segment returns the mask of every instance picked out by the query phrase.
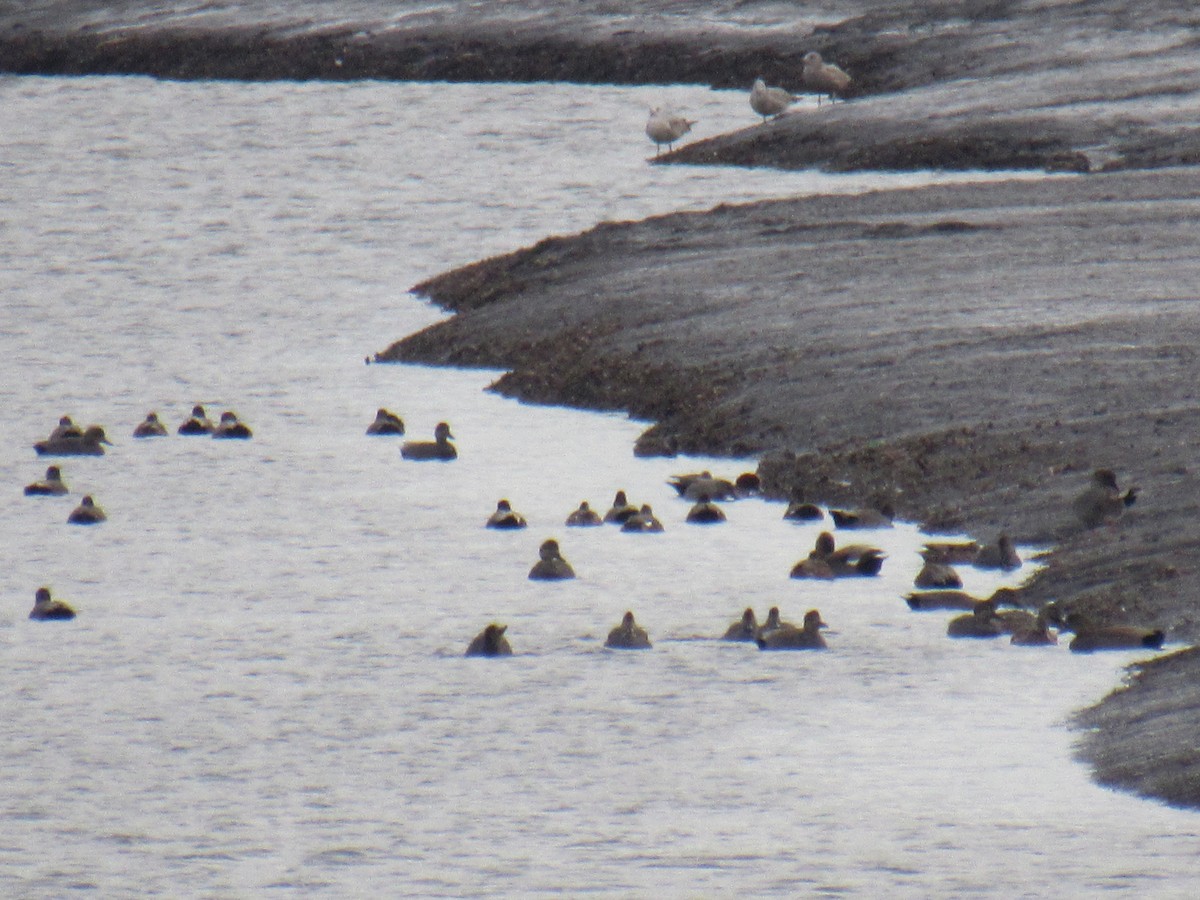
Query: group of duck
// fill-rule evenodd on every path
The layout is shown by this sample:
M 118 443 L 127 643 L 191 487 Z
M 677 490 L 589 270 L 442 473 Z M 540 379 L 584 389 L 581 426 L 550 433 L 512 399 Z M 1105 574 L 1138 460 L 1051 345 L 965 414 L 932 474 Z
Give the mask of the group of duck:
M 1015 571 L 1023 563 L 1012 539 L 1002 532 L 993 543 L 953 541 L 927 543 L 921 553 L 924 563 L 906 600 L 913 611 L 951 610 L 963 613 L 949 621 L 946 634 L 953 638 L 996 638 L 1007 635 L 1014 646 L 1046 646 L 1058 644 L 1056 630 L 1075 633 L 1068 648 L 1076 652 L 1115 649 L 1160 649 L 1166 636 L 1161 629 L 1094 623 L 1085 616 L 1048 602 L 1036 614 L 1019 607 L 1017 591 L 1003 587 L 984 600 L 966 593 L 955 566 L 968 565 L 981 570 Z M 725 631 L 724 640 L 753 642 L 762 650 L 824 649 L 827 645 L 819 629 L 827 627 L 818 609 L 809 610 L 800 626 L 781 621 L 779 607 L 773 607 L 761 627 L 751 607 Z M 880 548 L 857 542 L 838 547 L 832 532 L 821 531 L 810 554 L 795 564 L 790 577 L 828 580 L 845 577 L 878 576 L 886 556 Z M 687 521 L 706 524 L 725 520 L 713 499 L 733 499 L 758 493 L 757 477 L 748 473 L 732 483 L 705 473 L 674 477 L 670 483 L 681 497 L 695 501 Z M 1071 508 L 1082 526 L 1090 528 L 1113 523 L 1136 501 L 1137 488 L 1121 490 L 1111 469 L 1095 470 L 1087 487 L 1075 498 Z M 585 501 L 566 518 L 567 526 L 597 526 L 612 522 L 629 531 L 663 530 L 648 505 L 637 507 L 619 490 L 610 510 L 602 517 Z M 892 527 L 893 510 L 887 507 L 827 511 L 837 529 L 872 529 Z M 575 573 L 554 539 L 545 541 L 528 578 L 536 580 L 574 579 Z M 627 612 L 621 624 L 612 630 L 604 646 L 616 649 L 645 649 L 651 646 L 646 630 L 637 625 L 632 612 Z M 504 656 L 512 653 L 503 625 L 492 623 L 469 644 L 468 656 Z M 527 528 L 525 519 L 503 499 L 485 525 L 491 529 Z M 783 516 L 792 521 L 816 521 L 827 514 L 821 508 L 794 495 Z
M 46 439 L 34 443 L 34 449 L 39 456 L 105 456 L 104 446 L 112 446 L 103 427 L 94 424 L 82 429 L 64 414 Z M 245 440 L 252 437 L 252 431 L 231 411 L 224 412 L 216 423 L 212 422 L 201 405 L 196 405 L 177 429 L 178 434 L 188 436 L 210 436 L 215 439 Z M 28 618 L 36 620 L 68 620 L 75 617 L 75 611 L 65 602 L 52 598 L 48 588 L 42 587 L 35 592 L 35 604 Z M 44 478 L 24 486 L 25 496 L 62 496 L 70 493 L 58 464 L 47 467 Z M 85 495 L 68 517 L 67 523 L 79 525 L 94 525 L 107 521 L 107 515 L 91 495 Z M 140 439 L 169 436 L 169 431 L 154 411 L 133 429 L 132 437 Z
M 1071 651 L 1162 647 L 1164 631 L 1127 625 L 1096 625 L 1080 614 L 1048 603 L 1035 614 L 1018 607 L 1016 591 L 1003 587 L 985 600 L 966 594 L 955 566 L 967 564 L 980 569 L 1013 571 L 1023 564 L 1010 536 L 1001 533 L 991 545 L 971 541 L 927 543 L 922 553 L 923 565 L 906 600 L 913 611 L 950 610 L 963 612 L 947 624 L 949 637 L 988 638 L 1010 635 L 1011 643 L 1030 647 L 1058 643 L 1053 629 L 1074 632 Z M 880 548 L 859 542 L 839 546 L 831 531 L 820 532 L 810 553 L 791 568 L 791 578 L 827 580 L 878 575 L 887 556 Z M 761 627 L 750 607 L 725 631 L 724 640 L 753 642 L 762 650 L 826 648 L 820 629 L 827 626 L 817 609 L 809 610 L 800 626 L 781 621 L 779 607 L 773 607 Z M 680 498 L 693 502 L 685 521 L 706 526 L 726 521 L 718 502 L 756 496 L 762 488 L 757 475 L 748 472 L 731 481 L 704 472 L 675 476 L 668 482 Z M 1122 490 L 1112 469 L 1097 469 L 1071 506 L 1075 516 L 1085 529 L 1113 524 L 1137 501 L 1137 487 Z M 601 516 L 584 501 L 564 519 L 567 527 L 580 528 L 616 525 L 626 532 L 660 533 L 665 529 L 649 504 L 631 504 L 624 490 L 618 490 L 608 511 Z M 38 455 L 103 455 L 108 440 L 101 425 L 81 429 L 64 415 L 48 437 L 34 445 Z M 231 412 L 223 413 L 218 423 L 211 422 L 199 404 L 176 430 L 179 435 L 209 435 L 215 438 L 249 439 L 253 432 Z M 407 441 L 400 446 L 403 459 L 447 462 L 458 458 L 448 423 L 437 423 L 433 441 Z M 855 510 L 831 509 L 827 512 L 838 530 L 891 528 L 894 512 L 887 504 Z M 539 557 L 527 575 L 533 581 L 560 581 L 577 577 L 555 538 L 540 544 Z M 650 649 L 649 636 L 629 611 L 604 644 L 613 649 Z M 503 626 L 492 622 L 470 644 L 466 655 L 499 656 L 512 654 Z M 44 587 L 37 589 L 31 620 L 74 619 L 75 611 Z M 59 466 L 49 466 L 44 479 L 25 486 L 26 496 L 53 496 L 69 493 Z M 501 530 L 527 528 L 528 522 L 502 498 L 484 526 Z M 365 432 L 371 436 L 405 434 L 401 417 L 382 407 Z M 826 512 L 795 494 L 782 516 L 787 520 L 806 522 L 822 520 Z M 97 524 L 107 517 L 89 494 L 67 518 L 71 524 Z M 169 432 L 153 411 L 132 431 L 135 438 L 166 437 Z
M 819 52 L 811 51 L 804 56 L 800 79 L 804 91 L 817 95 L 818 107 L 825 97 L 832 102 L 837 98 L 845 99 L 852 83 L 852 77 L 836 64 L 825 62 Z M 656 144 L 656 157 L 665 144 L 670 152 L 674 144 L 689 132 L 696 121 L 664 107 L 652 108 L 645 129 L 648 137 Z M 781 87 L 767 85 L 760 76 L 754 82 L 749 97 L 751 109 L 766 121 L 781 115 L 803 96 Z

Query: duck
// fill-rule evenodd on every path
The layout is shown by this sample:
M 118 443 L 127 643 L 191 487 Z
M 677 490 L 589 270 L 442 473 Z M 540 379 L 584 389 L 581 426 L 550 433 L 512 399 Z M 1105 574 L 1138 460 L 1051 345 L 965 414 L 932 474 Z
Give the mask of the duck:
M 563 558 L 557 540 L 549 539 L 543 542 L 539 549 L 539 559 L 529 572 L 528 578 L 532 580 L 566 580 L 576 578 L 575 573 L 567 561 Z
M 34 448 L 38 455 L 58 456 L 79 455 L 101 456 L 105 454 L 103 445 L 111 445 L 102 427 L 98 425 L 91 425 L 82 434 L 75 436 L 72 432 L 61 438 L 48 438 L 47 440 L 35 443 Z
M 792 488 L 789 503 L 783 515 L 784 520 L 807 522 L 824 520 L 824 512 L 815 504 L 805 500 L 802 491 L 798 488 Z
M 792 623 L 781 620 L 781 613 L 779 607 L 774 606 L 769 609 L 767 621 L 758 629 L 756 636 L 756 640 L 778 629 L 785 628 L 795 629 L 797 627 Z
M 581 502 L 578 508 L 568 515 L 565 524 L 571 527 L 591 527 L 603 525 L 603 519 L 590 506 L 587 500 Z
M 1044 607 L 1036 615 L 1032 625 L 1015 628 L 1011 631 L 1010 643 L 1019 646 L 1044 646 L 1057 645 L 1058 641 L 1056 633 L 1050 629 L 1049 615 Z
M 489 518 L 486 523 L 486 527 L 494 529 L 507 530 L 521 529 L 527 527 L 527 523 L 524 517 L 512 509 L 510 502 L 505 498 L 497 502 L 496 510 Z
M 605 643 L 606 647 L 616 649 L 648 649 L 652 646 L 646 631 L 635 623 L 634 614 L 628 610 L 624 615 L 621 624 L 610 631 Z
M 434 429 L 435 440 L 431 442 L 419 442 L 415 441 L 405 442 L 401 447 L 401 455 L 404 459 L 421 461 L 428 460 L 449 461 L 457 458 L 456 448 L 448 441 L 455 436 L 450 432 L 450 426 L 445 422 L 439 422 Z
M 726 641 L 755 642 L 757 640 L 759 628 L 753 608 L 747 607 L 744 611 L 741 618 L 729 626 L 722 639 Z
M 829 579 L 846 576 L 873 576 L 880 573 L 885 556 L 880 549 L 861 544 L 852 544 L 837 550 L 833 535 L 827 531 L 819 534 L 814 547 L 807 558 L 797 563 L 791 571 L 790 578 L 812 578 Z
M 403 435 L 405 431 L 404 423 L 399 416 L 384 408 L 379 408 L 375 420 L 367 427 L 366 434 L 374 436 L 387 435 Z
M 1065 615 L 1052 603 L 1042 608 L 1049 620 L 1058 621 L 1063 630 L 1075 632 L 1068 648 L 1074 652 L 1091 652 L 1099 650 L 1161 649 L 1165 639 L 1165 632 L 1161 629 L 1153 629 L 1140 626 L 1123 624 L 1098 624 L 1079 612 L 1072 612 Z
M 1020 568 L 1022 562 L 1010 537 L 1006 533 L 1001 533 L 994 543 L 980 546 L 970 563 L 976 568 L 990 570 L 1001 570 L 1010 571 Z
M 809 51 L 803 58 L 802 80 L 806 88 L 817 94 L 819 106 L 823 96 L 828 96 L 831 104 L 836 96 L 845 94 L 852 81 L 851 76 L 835 64 L 825 62 L 819 52 Z
M 784 650 L 825 649 L 827 645 L 819 630 L 828 626 L 823 621 L 818 610 L 812 609 L 805 614 L 803 627 L 798 629 L 794 627 L 783 627 L 759 635 L 756 642 L 761 650 Z
M 251 429 L 239 420 L 236 414 L 231 411 L 226 411 L 221 414 L 219 423 L 212 432 L 212 438 L 217 439 L 249 439 L 253 436 Z
M 607 523 L 623 525 L 627 520 L 638 513 L 638 508 L 629 502 L 625 490 L 617 490 L 612 505 L 604 516 L 603 521 Z
M 670 153 L 673 143 L 683 137 L 696 124 L 696 120 L 690 120 L 669 110 L 662 108 L 652 108 L 650 112 L 645 128 L 646 135 L 656 144 L 656 158 L 661 150 L 661 145 L 666 144 Z
M 992 638 L 1000 636 L 1005 633 L 1003 623 L 997 615 L 996 603 L 990 599 L 978 603 L 972 612 L 950 620 L 947 629 L 947 635 L 956 638 Z
M 686 517 L 686 522 L 694 524 L 713 524 L 726 521 L 726 515 L 708 496 L 702 494 L 699 499 L 689 511 Z
M 942 563 L 948 565 L 973 563 L 979 553 L 981 546 L 976 540 L 962 541 L 928 542 L 919 553 L 926 562 Z
M 75 611 L 65 602 L 58 600 L 52 599 L 49 589 L 41 586 L 35 593 L 35 603 L 29 615 L 29 619 L 36 620 L 70 620 L 76 617 Z
M 96 524 L 106 521 L 107 517 L 102 508 L 96 505 L 91 495 L 85 495 L 79 505 L 70 513 L 67 521 L 71 524 L 86 525 Z
M 709 500 L 716 501 L 737 499 L 737 488 L 735 484 L 725 479 L 715 478 L 708 470 L 699 473 L 673 476 L 667 483 L 676 490 L 678 496 L 686 500 L 697 501 L 703 496 L 707 496 Z
M 31 496 L 63 495 L 68 493 L 68 489 L 61 476 L 61 472 L 59 466 L 49 466 L 46 470 L 44 479 L 25 486 L 24 495 Z
M 191 436 L 212 434 L 214 430 L 214 425 L 208 417 L 202 405 L 195 405 L 192 409 L 189 417 L 176 429 L 179 435 Z
M 634 515 L 625 520 L 621 527 L 622 532 L 633 532 L 652 533 L 663 532 L 664 528 L 661 522 L 655 517 L 650 504 L 643 504 L 640 510 Z
M 960 590 L 944 589 L 935 589 L 911 592 L 904 597 L 911 610 L 918 611 L 949 610 L 971 611 L 983 600 Z
M 147 438 L 164 436 L 168 436 L 168 432 L 166 428 L 160 420 L 156 412 L 150 412 L 143 421 L 136 426 L 132 434 L 133 438 Z
M 1094 528 L 1100 525 L 1116 522 L 1137 499 L 1138 487 L 1131 487 L 1124 492 L 1121 491 L 1115 474 L 1112 469 L 1102 468 L 1094 471 L 1091 478 L 1091 482 L 1073 501 L 1072 508 L 1077 518 L 1085 528 Z
M 830 509 L 830 515 L 833 519 L 836 529 L 850 529 L 893 528 L 894 511 L 890 504 L 882 504 L 879 508 L 867 507 L 856 509 Z
M 781 88 L 768 86 L 761 77 L 755 80 L 751 90 L 749 100 L 752 110 L 763 118 L 764 123 L 771 117 L 777 118 L 790 106 L 800 98 Z
M 479 656 L 484 657 L 512 656 L 513 652 L 510 644 L 505 636 L 506 625 L 491 623 L 471 641 L 464 656 L 471 657 Z
M 734 490 L 736 498 L 741 499 L 759 496 L 762 491 L 762 481 L 759 475 L 755 472 L 744 472 L 737 477 L 734 482 Z
M 64 438 L 79 438 L 83 436 L 83 430 L 77 426 L 69 415 L 61 416 L 57 425 L 50 433 L 47 440 L 51 441 L 60 440 Z
M 914 579 L 914 587 L 927 589 L 934 588 L 962 588 L 963 584 L 960 576 L 952 566 L 943 563 L 926 561 Z

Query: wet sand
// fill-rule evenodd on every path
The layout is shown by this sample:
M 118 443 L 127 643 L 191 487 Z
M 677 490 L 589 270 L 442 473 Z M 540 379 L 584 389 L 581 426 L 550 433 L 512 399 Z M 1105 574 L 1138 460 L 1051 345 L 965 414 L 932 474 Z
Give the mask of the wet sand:
M 639 452 L 714 452 L 757 457 L 769 491 L 833 503 L 892 502 L 900 514 L 934 529 L 963 529 L 987 541 L 1003 529 L 1019 541 L 1056 545 L 1047 568 L 1023 594 L 1031 606 L 1050 600 L 1111 620 L 1165 627 L 1171 640 L 1193 643 L 1200 632 L 1200 606 L 1193 597 L 1200 552 L 1196 529 L 1200 304 L 1200 171 L 1200 73 L 1193 44 L 1200 13 L 1184 3 L 1096 3 L 830 3 L 802 22 L 781 18 L 780 5 L 629 3 L 610 13 L 582 13 L 578 3 L 473 6 L 469 18 L 408 4 L 346 3 L 331 23 L 327 4 L 203 4 L 166 14 L 138 1 L 82 12 L 71 3 L 0 4 L 0 69 L 19 72 L 124 72 L 183 78 L 427 78 L 750 84 L 755 75 L 798 92 L 801 56 L 814 48 L 853 74 L 855 98 L 680 148 L 662 160 L 830 168 L 1027 168 L 1089 173 L 1038 184 L 1015 182 L 776 202 L 609 225 L 453 272 L 417 288 L 460 315 L 382 351 L 379 359 L 511 368 L 497 389 L 530 400 L 628 411 L 657 423 L 639 442 Z M 1186 651 L 1142 670 L 1133 686 L 1084 714 L 1083 750 L 1101 781 L 1200 807 L 1200 770 L 1193 751 L 1200 652 Z M 1141 487 L 1140 500 L 1119 524 L 1086 531 L 1071 519 L 1068 503 L 1098 465 Z

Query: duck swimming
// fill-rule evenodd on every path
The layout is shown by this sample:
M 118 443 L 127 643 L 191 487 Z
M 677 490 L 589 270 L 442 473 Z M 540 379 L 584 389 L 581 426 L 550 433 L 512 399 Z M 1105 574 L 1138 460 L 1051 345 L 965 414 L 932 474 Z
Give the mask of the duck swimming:
M 70 513 L 67 521 L 71 524 L 86 525 L 96 524 L 106 521 L 107 517 L 102 508 L 94 504 L 92 496 L 88 495 L 83 497 L 80 504 Z
M 605 646 L 609 648 L 620 649 L 648 649 L 652 647 L 646 631 L 635 623 L 634 616 L 631 611 L 626 611 L 621 624 L 610 631 Z
M 799 488 L 792 488 L 789 504 L 783 515 L 784 520 L 799 521 L 818 521 L 824 519 L 824 514 L 818 505 L 805 501 L 803 493 Z
M 882 504 L 879 508 L 867 507 L 852 510 L 840 509 L 830 509 L 830 514 L 834 521 L 836 529 L 848 529 L 893 528 L 894 510 L 890 504 Z
M 686 522 L 694 524 L 713 524 L 726 521 L 725 513 L 709 498 L 707 494 L 702 494 L 699 499 L 689 511 L 686 517 Z
M 580 506 L 567 517 L 565 524 L 571 527 L 591 527 L 603 525 L 603 521 L 599 514 L 590 508 L 588 501 L 581 501 Z
M 823 531 L 817 538 L 814 548 L 807 557 L 796 564 L 791 571 L 790 577 L 829 579 L 848 576 L 874 576 L 880 572 L 885 555 L 880 549 L 861 544 L 852 544 L 836 550 L 833 534 Z
M 51 441 L 72 437 L 77 438 L 83 436 L 83 432 L 72 420 L 67 414 L 60 417 L 58 424 L 51 432 L 47 439 Z
M 210 435 L 214 430 L 214 425 L 208 418 L 202 405 L 194 405 L 190 417 L 183 422 L 177 429 L 177 433 L 181 435 Z
M 374 436 L 383 435 L 403 435 L 405 431 L 404 424 L 401 418 L 385 408 L 379 408 L 375 420 L 367 427 L 366 434 Z
M 786 650 L 825 649 L 827 645 L 819 629 L 828 626 L 823 621 L 818 610 L 812 609 L 805 614 L 803 628 L 798 629 L 792 626 L 778 628 L 760 635 L 757 640 L 760 650 Z
M 253 436 L 251 429 L 239 420 L 235 413 L 231 411 L 226 411 L 221 414 L 219 423 L 211 434 L 214 439 L 249 439 Z
M 135 438 L 148 438 L 153 437 L 168 436 L 168 432 L 166 428 L 159 419 L 156 412 L 149 412 L 146 417 L 134 430 L 132 436 Z
M 491 623 L 469 643 L 465 656 L 470 657 L 478 656 L 485 657 L 512 656 L 513 652 L 509 643 L 504 634 L 508 626 Z
M 435 440 L 431 442 L 421 442 L 415 441 L 405 442 L 401 447 L 401 455 L 404 459 L 421 461 L 426 460 L 449 461 L 457 458 L 456 448 L 448 441 L 455 436 L 450 432 L 450 426 L 445 422 L 439 422 L 435 428 Z
M 91 425 L 81 435 L 75 436 L 72 432 L 61 438 L 51 438 L 33 445 L 38 455 L 83 455 L 102 456 L 105 452 L 102 445 L 111 445 L 102 427 L 98 425 Z
M 737 499 L 737 489 L 735 484 L 725 479 L 714 478 L 709 471 L 705 470 L 700 473 L 673 476 L 668 482 L 676 491 L 681 498 L 695 502 L 703 496 L 707 496 L 709 500 L 730 500 Z
M 914 587 L 927 589 L 934 588 L 961 588 L 963 584 L 961 578 L 953 567 L 942 563 L 926 561 L 914 580 Z
M 527 527 L 527 523 L 524 517 L 512 510 L 510 502 L 505 499 L 498 501 L 496 510 L 486 522 L 485 527 L 494 529 L 507 530 L 521 529 Z
M 1001 533 L 994 544 L 986 544 L 979 548 L 971 563 L 977 568 L 984 569 L 996 569 L 1008 571 L 1020 568 L 1021 560 L 1011 539 L 1007 534 Z
M 1003 623 L 997 616 L 996 603 L 990 599 L 977 604 L 971 613 L 954 618 L 948 624 L 947 635 L 956 638 L 994 638 L 1006 633 Z
M 58 466 L 49 466 L 46 471 L 44 479 L 25 486 L 24 494 L 28 496 L 51 495 L 63 495 L 69 492 L 61 477 L 61 472 Z
M 747 607 L 740 619 L 729 626 L 722 639 L 728 641 L 756 642 L 759 628 L 753 608 Z
M 605 515 L 603 521 L 606 523 L 623 524 L 631 517 L 638 513 L 638 508 L 629 502 L 625 490 L 617 490 L 612 506 Z
M 655 517 L 650 504 L 643 504 L 639 512 L 625 520 L 621 527 L 622 532 L 655 533 L 665 531 L 662 523 Z
M 529 572 L 528 578 L 532 580 L 566 580 L 576 578 L 575 573 L 567 561 L 563 558 L 557 540 L 549 539 L 542 543 L 539 549 L 539 559 Z
M 76 613 L 69 605 L 62 601 L 52 599 L 48 588 L 42 587 L 35 592 L 35 604 L 29 615 L 31 620 L 69 620 L 75 618 Z

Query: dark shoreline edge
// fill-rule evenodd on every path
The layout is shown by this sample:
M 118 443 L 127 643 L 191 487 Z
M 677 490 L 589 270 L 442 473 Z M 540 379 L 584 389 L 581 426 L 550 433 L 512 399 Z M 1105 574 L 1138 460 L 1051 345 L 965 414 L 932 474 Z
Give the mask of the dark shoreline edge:
M 714 313 L 702 347 L 676 340 L 693 316 L 688 296 L 623 337 L 620 318 L 559 305 L 554 330 L 527 321 L 523 336 L 489 349 L 491 324 L 477 320 L 381 356 L 512 367 L 500 389 L 538 401 L 630 410 L 660 420 L 642 446 L 743 454 L 771 448 L 762 466 L 776 490 L 796 479 L 815 496 L 835 501 L 899 492 L 900 508 L 931 527 L 996 529 L 1059 541 L 1048 572 L 1025 592 L 1031 603 L 1066 598 L 1111 617 L 1169 624 L 1174 639 L 1196 640 L 1200 611 L 1189 593 L 1200 561 L 1190 453 L 1200 434 L 1196 399 L 1178 386 L 1195 380 L 1195 273 L 1185 272 L 1196 211 L 1189 178 L 1167 170 L 1159 196 L 1136 180 L 1102 179 L 1090 200 L 1025 195 L 994 223 L 963 193 L 949 207 L 832 209 L 840 219 L 759 221 L 750 233 L 778 239 L 809 234 L 805 267 L 786 274 L 798 281 L 820 270 L 831 252 L 895 245 L 883 263 L 902 273 L 913 261 L 903 250 L 947 241 L 983 264 L 949 269 L 988 306 L 1035 319 L 1043 302 L 1020 254 L 1007 256 L 1008 272 L 989 255 L 1022 229 L 1020 217 L 1057 217 L 1056 228 L 1019 245 L 1035 256 L 1039 239 L 1079 249 L 1037 264 L 1060 294 L 1075 286 L 1100 309 L 1061 328 L 1019 329 L 986 347 L 942 335 L 944 324 L 972 318 L 968 303 L 910 326 L 907 352 L 930 350 L 999 366 L 989 382 L 960 364 L 924 372 L 933 402 L 906 406 L 907 422 L 868 402 L 895 379 L 903 355 L 864 343 L 872 321 L 891 319 L 886 278 L 854 286 L 855 271 L 824 287 L 850 306 L 859 329 L 807 330 L 802 354 L 774 337 L 788 316 L 766 297 L 776 285 L 758 276 L 684 270 L 682 285 L 716 284 L 742 293 L 752 322 Z M 67 0 L 0 1 L 0 74 L 139 74 L 178 79 L 555 80 L 626 83 L 686 82 L 745 88 L 756 75 L 798 91 L 799 59 L 814 48 L 855 75 L 855 101 L 682 147 L 665 161 L 830 169 L 1014 168 L 1102 172 L 1200 164 L 1200 94 L 1194 67 L 1200 11 L 1184 0 L 1149 0 L 1136 6 L 1093 0 L 1070 4 L 848 0 L 820 6 L 810 22 L 780 22 L 777 3 L 741 3 L 698 28 L 693 19 L 707 4 L 628 2 L 598 15 L 552 0 L 530 5 L 478 4 L 466 16 L 394 18 L 402 2 L 381 3 L 370 18 L 330 25 L 316 5 L 214 2 L 180 16 L 143 0 L 99 4 Z M 1200 768 L 1193 752 L 1200 651 L 1189 650 L 1138 670 L 1132 685 L 1079 716 L 1089 729 L 1080 747 L 1099 780 L 1182 805 L 1200 806 Z M 1111 534 L 1064 535 L 1052 515 L 1075 480 L 1103 459 L 1146 487 L 1143 508 Z M 521 260 L 480 263 L 474 288 L 427 287 L 449 305 L 497 299 L 565 277 L 592 237 L 547 241 Z M 673 219 L 651 222 L 643 249 L 610 248 L 577 279 L 605 285 L 629 258 L 669 251 L 691 226 Z M 789 368 L 828 387 L 815 422 Z M 613 356 L 589 362 L 566 384 L 551 366 L 601 348 Z M 1073 383 L 1058 385 L 1045 377 L 1062 351 L 1073 360 Z M 1086 402 L 1057 417 L 1044 400 L 1083 389 Z M 707 249 L 717 260 L 737 259 L 737 243 L 717 238 Z M 781 406 L 749 381 L 774 371 Z M 1024 417 L 1007 408 L 1016 384 L 1032 407 Z M 1145 227 L 1128 202 L 1154 210 L 1148 235 L 1126 230 Z M 1156 303 L 1163 324 L 1121 311 Z M 922 312 L 911 288 L 898 303 Z M 925 265 L 927 284 L 942 285 L 944 276 Z M 1023 386 L 1026 373 L 1039 374 L 1036 390 Z

